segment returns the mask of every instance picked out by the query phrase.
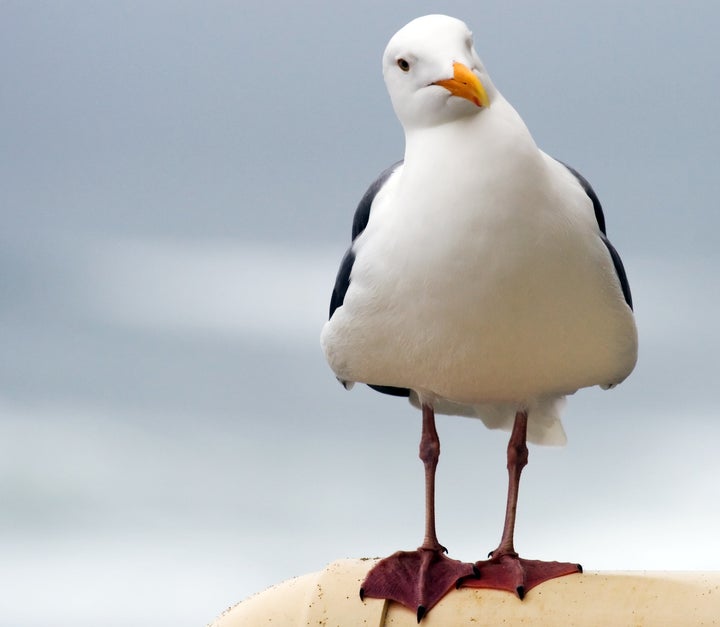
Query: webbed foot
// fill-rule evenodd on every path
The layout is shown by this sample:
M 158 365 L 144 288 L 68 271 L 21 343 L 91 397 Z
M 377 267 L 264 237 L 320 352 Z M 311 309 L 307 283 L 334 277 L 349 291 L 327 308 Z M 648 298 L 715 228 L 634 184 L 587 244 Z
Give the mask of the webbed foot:
M 493 554 L 488 560 L 476 562 L 475 566 L 479 573 L 479 577 L 463 579 L 460 587 L 498 589 L 516 593 L 520 599 L 524 599 L 525 594 L 534 587 L 548 580 L 558 577 L 582 572 L 582 568 L 579 564 L 551 561 L 531 560 L 520 558 L 517 554 L 506 553 L 498 555 Z
M 421 547 L 414 551 L 399 551 L 377 563 L 365 578 L 360 591 L 361 598 L 369 597 L 387 599 L 397 602 L 417 613 L 418 622 L 451 590 L 457 587 L 459 581 L 466 577 L 472 577 L 475 572 L 473 564 L 465 563 L 446 557 L 443 548 L 431 549 Z

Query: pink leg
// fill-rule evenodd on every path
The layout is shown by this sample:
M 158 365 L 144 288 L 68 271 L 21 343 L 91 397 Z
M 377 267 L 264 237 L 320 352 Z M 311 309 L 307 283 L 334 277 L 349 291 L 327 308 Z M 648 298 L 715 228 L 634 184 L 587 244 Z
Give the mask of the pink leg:
M 474 575 L 474 565 L 447 558 L 444 554 L 446 550 L 437 539 L 435 523 L 435 475 L 440 449 L 439 437 L 436 430 L 433 407 L 422 404 L 423 425 L 419 456 L 425 467 L 425 495 L 426 499 L 425 536 L 422 544 L 416 551 L 400 551 L 382 560 L 368 573 L 360 591 L 361 598 L 369 597 L 393 600 L 417 612 L 418 621 L 463 578 Z
M 527 426 L 527 412 L 517 412 L 507 449 L 508 489 L 504 527 L 500 544 L 493 554 L 500 554 L 517 555 L 514 549 L 514 534 L 520 478 L 522 471 L 528 462 L 528 450 L 526 442 Z
M 507 464 L 509 481 L 504 529 L 499 546 L 490 555 L 490 559 L 477 562 L 476 566 L 480 573 L 480 577 L 463 580 L 462 585 L 466 587 L 500 589 L 515 592 L 522 599 L 527 591 L 545 581 L 560 576 L 582 572 L 582 568 L 579 564 L 527 560 L 519 557 L 514 547 L 514 533 L 520 478 L 523 469 L 528 463 L 528 451 L 526 443 L 527 423 L 528 417 L 526 411 L 519 411 L 516 416 L 507 451 Z
M 424 465 L 425 473 L 425 499 L 426 503 L 425 520 L 425 536 L 421 548 L 423 549 L 447 552 L 445 548 L 439 544 L 436 533 L 435 516 L 435 478 L 440 452 L 440 443 L 436 428 L 433 409 L 427 405 L 422 405 L 422 434 L 419 449 L 419 456 Z

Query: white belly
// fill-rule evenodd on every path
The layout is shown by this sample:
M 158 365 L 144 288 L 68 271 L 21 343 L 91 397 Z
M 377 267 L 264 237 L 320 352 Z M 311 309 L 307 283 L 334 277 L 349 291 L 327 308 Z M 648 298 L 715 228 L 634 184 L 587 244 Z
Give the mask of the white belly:
M 323 329 L 322 345 L 331 367 L 342 380 L 411 388 L 460 403 L 522 402 L 536 398 L 571 393 L 582 387 L 621 382 L 636 364 L 637 338 L 632 312 L 627 307 L 609 254 L 585 205 L 589 200 L 578 195 L 578 209 L 557 210 L 551 199 L 527 209 L 498 212 L 490 209 L 463 214 L 448 207 L 443 215 L 437 213 L 437 199 L 410 198 L 393 204 L 392 215 L 382 205 L 357 242 L 356 258 L 345 302 Z

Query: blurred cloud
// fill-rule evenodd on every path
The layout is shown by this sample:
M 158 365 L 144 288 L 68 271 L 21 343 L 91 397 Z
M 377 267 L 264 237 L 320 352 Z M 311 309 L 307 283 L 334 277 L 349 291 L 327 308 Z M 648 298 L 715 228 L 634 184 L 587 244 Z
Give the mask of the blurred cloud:
M 716 346 L 720 341 L 720 332 L 715 324 L 720 306 L 720 298 L 707 291 L 716 282 L 715 269 L 720 267 L 720 256 L 713 254 L 696 255 L 689 251 L 669 251 L 662 255 L 629 256 L 629 261 L 635 276 L 636 290 L 642 293 L 643 299 L 638 305 L 636 314 L 641 321 L 643 340 L 648 342 L 670 344 L 698 344 L 697 348 Z
M 87 283 L 89 308 L 109 322 L 149 329 L 157 333 L 213 335 L 229 340 L 317 346 L 320 328 L 325 318 L 336 267 L 343 251 L 327 247 L 328 251 L 304 249 L 274 244 L 265 246 L 232 241 L 173 241 L 125 240 L 95 245 L 95 256 L 89 263 L 90 279 Z

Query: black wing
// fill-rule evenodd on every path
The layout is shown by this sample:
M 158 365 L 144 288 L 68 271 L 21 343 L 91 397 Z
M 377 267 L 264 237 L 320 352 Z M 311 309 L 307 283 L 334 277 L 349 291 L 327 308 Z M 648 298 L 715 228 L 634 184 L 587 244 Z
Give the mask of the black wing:
M 389 178 L 399 166 L 403 164 L 403 159 L 392 165 L 381 173 L 364 194 L 357 207 L 354 215 L 352 227 L 352 242 L 363 232 L 367 225 L 372 204 L 377 194 Z
M 367 225 L 373 201 L 380 190 L 391 175 L 403 161 L 401 160 L 384 170 L 370 186 L 361 199 L 355 211 L 352 226 L 352 243 L 363 232 Z M 331 318 L 336 309 L 342 305 L 350 283 L 350 276 L 355 257 L 351 245 L 342 259 L 330 301 L 329 318 Z
M 617 274 L 620 282 L 624 298 L 631 310 L 633 309 L 633 304 L 631 292 L 628 279 L 622 261 L 618 252 L 610 242 L 603 234 L 602 239 L 610 254 Z
M 403 162 L 402 160 L 385 169 L 370 186 L 361 199 L 355 211 L 352 226 L 352 243 L 364 231 L 368 222 L 373 201 L 382 187 L 393 173 Z M 336 309 L 342 305 L 350 283 L 350 276 L 355 258 L 351 245 L 342 259 L 330 301 L 329 318 L 331 318 Z M 368 386 L 379 392 L 395 396 L 407 397 L 411 394 L 409 389 L 390 386 L 373 385 Z
M 333 312 L 343 304 L 346 293 L 349 287 L 351 270 L 355 259 L 355 255 L 351 248 L 349 248 L 342 259 L 338 272 L 333 290 L 331 295 L 328 319 L 332 318 Z
M 616 273 L 618 277 L 625 300 L 629 307 L 633 309 L 632 297 L 628 279 L 620 255 L 608 239 L 606 235 L 606 228 L 604 215 L 601 204 L 595 192 L 589 182 L 576 170 L 567 164 L 560 162 L 574 175 L 592 202 L 595 215 L 601 234 L 601 239 L 609 251 Z
M 559 162 L 563 165 L 574 175 L 592 202 L 595 215 L 598 225 L 603 235 L 606 235 L 606 228 L 604 215 L 600 201 L 589 182 L 576 170 L 564 162 Z

